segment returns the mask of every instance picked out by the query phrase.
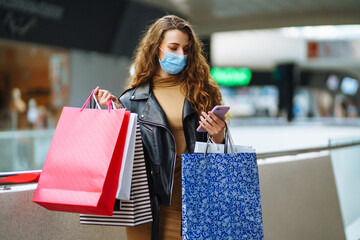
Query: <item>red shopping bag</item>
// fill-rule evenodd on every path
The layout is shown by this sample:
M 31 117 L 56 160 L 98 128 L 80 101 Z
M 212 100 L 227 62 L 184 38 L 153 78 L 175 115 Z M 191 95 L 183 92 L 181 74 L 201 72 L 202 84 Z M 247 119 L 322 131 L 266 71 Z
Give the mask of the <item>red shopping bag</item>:
M 90 96 L 88 100 L 84 105 L 82 109 L 69 107 L 64 107 L 57 125 L 42 171 L 36 191 L 33 198 L 34 202 L 50 210 L 70 212 L 106 215 L 112 215 L 118 183 L 119 176 L 127 129 L 130 113 L 124 109 L 109 110 L 93 109 L 86 109 Z
M 0 182 L 5 183 L 26 183 L 37 182 L 40 176 L 40 173 L 22 173 L 24 174 L 13 175 L 15 176 L 10 176 L 0 179 Z

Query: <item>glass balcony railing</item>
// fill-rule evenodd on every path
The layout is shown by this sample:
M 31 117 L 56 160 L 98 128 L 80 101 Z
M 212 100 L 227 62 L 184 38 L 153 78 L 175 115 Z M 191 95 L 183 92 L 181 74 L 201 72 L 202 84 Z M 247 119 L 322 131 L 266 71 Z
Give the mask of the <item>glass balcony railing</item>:
M 54 129 L 48 129 L 46 130 L 3 131 L 0 132 L 0 154 L 1 152 L 0 160 L 0 172 L 26 171 L 29 170 L 41 170 L 45 159 L 54 133 Z
M 360 239 L 360 192 L 359 188 L 360 184 L 360 145 L 356 145 L 350 147 L 334 149 L 330 151 L 334 174 L 342 216 L 346 235 L 346 239 Z M 351 138 L 338 138 L 330 139 L 329 146 L 335 146 L 349 144 L 360 141 L 360 137 L 355 137 Z

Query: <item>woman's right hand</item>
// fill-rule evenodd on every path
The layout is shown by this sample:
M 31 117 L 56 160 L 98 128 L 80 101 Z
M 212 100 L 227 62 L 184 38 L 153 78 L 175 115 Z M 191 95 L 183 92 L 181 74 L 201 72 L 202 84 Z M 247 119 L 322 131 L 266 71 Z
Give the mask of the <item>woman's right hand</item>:
M 108 101 L 111 100 L 113 101 L 116 107 L 116 108 L 120 108 L 120 104 L 117 98 L 108 91 L 100 88 L 98 85 L 94 90 L 94 95 L 100 105 L 106 108 L 108 107 Z

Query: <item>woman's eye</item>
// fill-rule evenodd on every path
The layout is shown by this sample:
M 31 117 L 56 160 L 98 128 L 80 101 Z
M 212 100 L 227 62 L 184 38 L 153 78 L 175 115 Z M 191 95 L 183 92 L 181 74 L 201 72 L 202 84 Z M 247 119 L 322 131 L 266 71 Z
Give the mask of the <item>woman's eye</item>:
M 170 48 L 171 50 L 176 51 L 178 49 L 174 48 Z

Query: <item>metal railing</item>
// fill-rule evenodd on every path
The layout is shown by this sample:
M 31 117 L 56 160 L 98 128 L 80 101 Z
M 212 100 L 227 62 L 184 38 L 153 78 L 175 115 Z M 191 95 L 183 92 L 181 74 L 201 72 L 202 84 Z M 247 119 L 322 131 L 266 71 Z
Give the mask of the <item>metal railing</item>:
M 326 151 L 343 148 L 349 147 L 356 146 L 360 145 L 360 141 L 358 142 L 349 143 L 345 144 L 341 144 L 334 146 L 319 147 L 302 149 L 291 150 L 285 151 L 273 152 L 257 154 L 257 158 L 260 159 L 265 159 L 269 158 L 285 156 L 302 154 L 309 153 L 317 152 Z
M 313 148 L 299 149 L 284 151 L 273 152 L 263 153 L 257 154 L 257 158 L 260 159 L 265 159 L 265 160 L 269 158 L 285 156 L 297 155 L 301 154 L 317 152 L 326 151 L 344 148 L 356 146 L 360 146 L 360 141 L 349 143 L 344 144 L 340 144 L 335 146 L 317 147 Z M 4 172 L 0 172 L 0 178 L 11 176 L 13 176 L 25 173 L 41 173 L 41 170 L 32 170 L 28 171 L 24 171 Z

